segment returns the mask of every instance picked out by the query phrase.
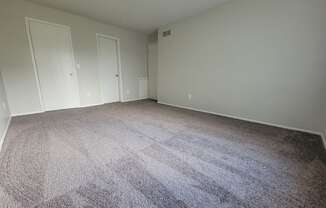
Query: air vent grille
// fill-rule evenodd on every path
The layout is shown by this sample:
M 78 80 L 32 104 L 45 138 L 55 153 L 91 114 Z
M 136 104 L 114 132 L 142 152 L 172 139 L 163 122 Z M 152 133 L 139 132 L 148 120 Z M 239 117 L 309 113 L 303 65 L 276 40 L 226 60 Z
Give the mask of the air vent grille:
M 172 35 L 172 31 L 170 30 L 165 30 L 167 31 L 163 31 L 162 35 L 163 37 L 167 37 Z

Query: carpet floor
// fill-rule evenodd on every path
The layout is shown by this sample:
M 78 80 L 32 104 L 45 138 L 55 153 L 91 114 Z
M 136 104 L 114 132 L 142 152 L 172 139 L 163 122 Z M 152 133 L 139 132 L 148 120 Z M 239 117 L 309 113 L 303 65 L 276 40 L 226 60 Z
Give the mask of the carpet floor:
M 51 112 L 13 118 L 0 155 L 0 208 L 92 208 L 127 208 L 132 207 L 155 208 L 235 208 L 239 207 L 270 208 L 290 208 L 305 207 L 326 208 L 326 166 L 322 159 L 323 149 L 319 136 L 271 127 L 162 105 L 147 100 L 137 102 L 109 104 L 100 106 Z

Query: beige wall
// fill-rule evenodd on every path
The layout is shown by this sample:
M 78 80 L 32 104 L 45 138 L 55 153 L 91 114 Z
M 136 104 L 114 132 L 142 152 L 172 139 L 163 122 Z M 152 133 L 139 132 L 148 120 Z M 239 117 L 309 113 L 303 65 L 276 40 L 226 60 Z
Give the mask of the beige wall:
M 160 33 L 166 29 L 173 29 L 172 37 L 163 38 L 160 34 L 159 43 L 158 99 L 161 102 L 177 105 L 264 122 L 312 131 L 321 132 L 325 127 L 322 121 L 323 101 L 325 99 L 326 83 L 326 0 L 233 0 L 203 14 L 161 28 Z M 188 94 L 192 94 L 192 99 L 188 99 Z
M 1 67 L 0 70 L 0 151 L 1 149 L 6 130 L 9 124 L 10 117 L 10 113 L 8 107 L 7 99 L 5 91 L 1 74 Z
M 121 44 L 121 61 L 124 90 L 123 95 L 125 100 L 138 99 L 138 78 L 147 76 L 146 69 L 146 50 L 147 37 L 143 34 L 113 26 L 106 25 L 86 18 L 42 6 L 22 0 L 0 0 L 0 60 L 3 65 L 3 76 L 7 91 L 9 105 L 13 114 L 22 114 L 41 110 L 29 46 L 25 30 L 25 22 L 24 17 L 31 17 L 55 23 L 71 26 L 73 46 L 76 62 L 81 65 L 81 69 L 77 69 L 81 100 L 81 105 L 85 106 L 100 103 L 100 98 L 97 68 L 97 62 L 96 33 L 100 33 L 113 36 L 120 38 Z

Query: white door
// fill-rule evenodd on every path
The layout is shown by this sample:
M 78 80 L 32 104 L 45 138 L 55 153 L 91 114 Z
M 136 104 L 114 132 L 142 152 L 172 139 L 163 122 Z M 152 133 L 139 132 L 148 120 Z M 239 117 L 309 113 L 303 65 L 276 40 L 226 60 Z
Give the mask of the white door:
M 40 89 L 42 103 L 45 111 L 79 107 L 79 102 L 78 84 L 74 62 L 72 47 L 70 30 L 68 27 L 44 22 L 35 20 L 27 20 L 28 23 L 31 42 L 31 46 L 33 50 L 35 65 L 37 72 Z
M 119 80 L 118 57 L 118 44 L 117 40 L 108 37 L 97 35 L 98 48 L 99 76 L 100 86 L 102 97 L 102 102 L 107 103 L 117 102 L 120 100 L 119 91 Z

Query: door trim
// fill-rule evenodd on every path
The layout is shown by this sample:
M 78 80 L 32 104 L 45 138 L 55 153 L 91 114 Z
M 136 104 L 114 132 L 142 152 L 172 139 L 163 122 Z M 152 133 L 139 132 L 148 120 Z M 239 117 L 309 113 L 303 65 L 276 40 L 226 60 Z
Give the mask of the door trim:
M 73 66 L 73 73 L 75 74 L 76 78 L 76 87 L 77 87 L 76 91 L 78 100 L 77 105 L 78 106 L 70 107 L 68 108 L 73 108 L 80 107 L 80 100 L 79 83 L 75 60 L 74 52 L 72 43 L 71 28 L 68 26 L 50 22 L 33 18 L 27 17 L 25 17 L 25 20 L 26 32 L 29 44 L 32 60 L 35 78 L 36 83 L 38 91 L 39 99 L 41 108 L 41 112 L 46 112 L 47 110 L 45 107 L 41 89 L 36 60 L 35 56 L 34 51 L 31 34 L 30 29 L 30 25 L 29 23 L 33 21 L 36 22 L 46 24 L 53 26 L 60 27 L 65 29 L 68 30 L 69 34 L 69 46 L 71 51 Z
M 100 50 L 99 39 L 100 37 L 113 40 L 116 41 L 117 45 L 117 59 L 119 78 L 119 100 L 120 102 L 124 102 L 123 87 L 123 78 L 121 66 L 121 62 L 120 47 L 120 38 L 115 37 L 99 33 L 96 33 L 97 51 L 97 56 L 98 72 L 98 76 L 100 73 L 99 64 Z M 103 97 L 103 93 L 100 84 L 100 79 L 98 79 L 98 82 L 100 90 L 102 104 L 105 104 Z

